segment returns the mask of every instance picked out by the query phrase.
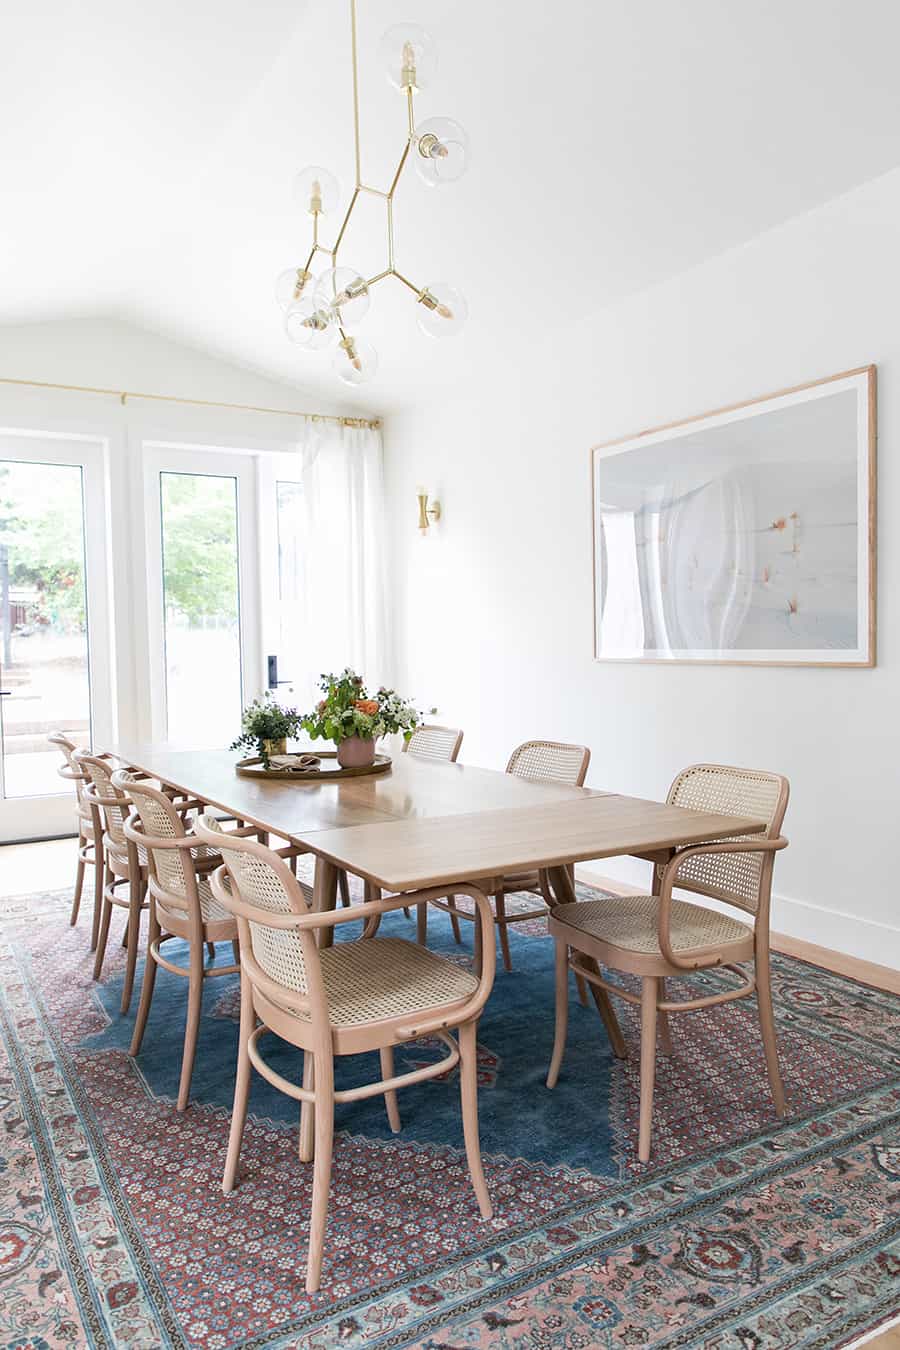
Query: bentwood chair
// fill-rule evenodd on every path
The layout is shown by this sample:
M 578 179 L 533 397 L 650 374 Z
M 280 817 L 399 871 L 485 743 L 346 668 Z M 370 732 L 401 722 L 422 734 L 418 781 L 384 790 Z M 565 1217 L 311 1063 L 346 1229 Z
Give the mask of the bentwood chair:
M 237 929 L 233 917 L 218 904 L 210 889 L 209 874 L 222 860 L 194 835 L 191 819 L 184 813 L 194 803 L 176 802 L 134 771 L 118 770 L 111 776 L 114 787 L 131 799 L 133 810 L 122 826 L 126 840 L 146 854 L 149 907 L 147 951 L 139 1006 L 129 1052 L 134 1057 L 140 1050 L 153 997 L 157 966 L 188 980 L 188 1000 L 177 1108 L 182 1112 L 188 1103 L 199 1028 L 204 984 L 207 978 L 238 972 Z M 207 947 L 223 940 L 234 944 L 235 964 L 205 967 L 204 958 Z M 187 942 L 189 950 L 187 966 L 169 960 L 159 951 L 162 944 L 176 937 Z
M 583 786 L 590 759 L 590 749 L 584 746 L 541 740 L 522 743 L 512 753 L 506 769 L 507 773 L 521 778 L 562 783 L 579 787 Z M 494 919 L 498 931 L 504 967 L 507 972 L 512 970 L 508 933 L 508 925 L 545 917 L 554 900 L 537 872 L 502 877 L 493 891 Z M 505 896 L 523 891 L 541 895 L 544 903 L 540 907 L 517 913 L 507 913 Z M 455 939 L 460 942 L 459 918 L 472 920 L 473 914 L 459 909 L 452 899 L 438 903 L 437 907 L 450 913 Z M 424 942 L 426 920 L 421 909 L 419 915 L 419 940 Z
M 100 978 L 107 945 L 113 906 L 126 908 L 128 915 L 124 941 L 127 949 L 125 974 L 120 1010 L 123 1015 L 129 1010 L 135 975 L 142 912 L 147 906 L 148 859 L 145 848 L 126 838 L 124 825 L 131 808 L 131 798 L 112 781 L 117 763 L 108 755 L 93 755 L 84 750 L 77 750 L 73 758 L 90 780 L 82 795 L 98 819 L 102 816 L 103 826 L 104 884 L 102 889 L 100 921 L 93 974 L 95 980 Z
M 78 745 L 61 732 L 55 732 L 47 736 L 48 742 L 59 748 L 65 763 L 56 770 L 59 776 L 74 784 L 76 796 L 76 819 L 78 827 L 78 840 L 76 878 L 69 924 L 75 926 L 80 907 L 86 865 L 95 866 L 95 897 L 90 951 L 96 950 L 102 903 L 103 872 L 102 839 L 94 837 L 94 822 L 92 809 L 83 799 L 87 776 L 73 759 Z
M 789 782 L 779 774 L 699 763 L 682 771 L 675 780 L 666 801 L 677 806 L 767 820 L 765 834 L 739 836 L 725 842 L 705 843 L 680 849 L 667 864 L 654 866 L 653 894 L 611 898 L 558 906 L 550 914 L 549 926 L 556 943 L 556 1036 L 546 1086 L 555 1087 L 563 1058 L 567 1027 L 568 969 L 602 990 L 641 1007 L 639 1159 L 649 1160 L 658 1023 L 664 1049 L 671 1049 L 668 1014 L 707 1008 L 756 993 L 769 1082 L 777 1116 L 785 1113 L 785 1100 L 779 1065 L 770 987 L 769 922 L 774 854 L 788 845 L 780 833 L 789 797 Z M 664 981 L 719 967 L 734 973 L 741 983 L 718 992 L 668 1000 Z M 721 902 L 753 920 L 752 926 L 728 914 L 672 897 L 675 886 Z M 593 962 L 640 978 L 640 995 L 599 975 Z M 750 973 L 740 967 L 745 961 L 754 963 Z
M 474 900 L 482 928 L 485 956 L 479 976 L 411 942 L 396 938 L 366 938 L 320 946 L 316 936 L 358 917 L 367 919 L 402 907 L 408 897 L 396 896 L 368 902 L 350 912 L 342 909 L 314 912 L 310 895 L 279 856 L 261 844 L 220 833 L 218 823 L 206 815 L 197 821 L 196 836 L 221 852 L 225 864 L 212 875 L 212 888 L 218 905 L 236 916 L 240 935 L 241 1009 L 235 1096 L 222 1191 L 229 1193 L 235 1185 L 248 1099 L 251 1065 L 272 1085 L 301 1103 L 299 1158 L 314 1165 L 306 1289 L 312 1294 L 320 1285 L 331 1170 L 335 1105 L 383 1094 L 392 1131 L 401 1129 L 396 1093 L 400 1087 L 442 1075 L 459 1063 L 464 1137 L 471 1180 L 482 1216 L 491 1217 L 492 1209 L 482 1167 L 478 1132 L 476 1041 L 477 1021 L 492 987 L 494 971 L 491 912 L 483 894 L 471 885 L 457 888 Z M 257 1045 L 261 1037 L 270 1032 L 304 1051 L 303 1085 L 289 1082 L 266 1063 Z M 334 1089 L 334 1058 L 379 1050 L 381 1079 L 352 1089 Z M 394 1047 L 426 1035 L 438 1038 L 449 1052 L 438 1063 L 399 1074 L 394 1069 Z M 414 894 L 413 904 L 444 893 L 437 889 Z
M 456 762 L 461 748 L 464 732 L 456 728 L 422 724 L 414 730 L 409 740 L 404 742 L 403 751 L 416 757 L 437 762 Z

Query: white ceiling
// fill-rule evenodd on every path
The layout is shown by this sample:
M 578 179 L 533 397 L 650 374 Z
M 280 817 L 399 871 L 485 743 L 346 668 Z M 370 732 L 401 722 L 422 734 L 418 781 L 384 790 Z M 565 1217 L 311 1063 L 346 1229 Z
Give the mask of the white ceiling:
M 357 392 L 357 402 L 380 410 L 458 387 L 474 369 L 509 359 L 536 332 L 563 331 L 567 320 L 665 278 L 900 164 L 900 82 L 896 77 L 900 14 L 896 0 L 562 0 L 359 0 L 364 178 L 385 187 L 406 134 L 404 108 L 378 68 L 377 43 L 384 28 L 407 17 L 425 25 L 439 44 L 440 66 L 432 89 L 419 96 L 420 115 L 454 115 L 469 129 L 473 148 L 471 170 L 459 184 L 431 191 L 410 173 L 397 201 L 398 265 L 418 283 L 457 282 L 470 299 L 470 322 L 459 337 L 439 344 L 418 333 L 413 296 L 390 279 L 377 288 L 364 329 L 382 357 L 377 381 Z M 348 0 L 14 0 L 4 8 L 0 82 L 0 322 L 110 312 L 333 397 L 339 390 L 327 356 L 305 356 L 284 339 L 271 288 L 276 273 L 304 257 L 307 222 L 290 197 L 293 172 L 312 161 L 333 167 L 346 193 L 352 178 Z M 382 217 L 370 198 L 367 213 L 347 235 L 343 261 L 380 271 Z

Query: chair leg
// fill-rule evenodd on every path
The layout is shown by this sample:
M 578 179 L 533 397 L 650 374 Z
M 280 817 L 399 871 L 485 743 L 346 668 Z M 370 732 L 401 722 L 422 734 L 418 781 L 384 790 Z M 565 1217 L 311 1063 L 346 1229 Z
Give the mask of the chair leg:
M 206 950 L 209 957 L 211 961 L 215 959 L 215 944 L 209 940 L 206 944 Z
M 108 940 L 112 909 L 112 904 L 104 890 L 101 903 L 101 917 L 98 934 L 93 971 L 93 979 L 98 980 L 102 971 L 102 967 Z M 105 875 L 105 886 L 109 887 L 114 880 L 114 874 L 107 869 Z
M 157 968 L 157 963 L 151 953 L 151 944 L 158 943 L 161 933 L 156 913 L 154 899 L 150 899 L 147 947 L 140 1002 L 129 1052 L 130 1056 L 136 1056 L 140 1050 L 153 995 Z
M 396 1090 L 385 1091 L 386 1106 L 389 1124 L 393 1133 L 397 1133 L 402 1130 Z M 394 1076 L 394 1052 L 392 1046 L 381 1047 L 380 1054 L 381 1071 L 383 1079 L 388 1079 Z
M 251 987 L 248 980 L 244 978 L 241 985 L 241 1000 L 238 1056 L 232 1114 L 226 1160 L 222 1184 L 223 1193 L 228 1194 L 233 1190 L 236 1179 L 248 1104 L 251 1065 L 248 1047 L 250 1037 L 255 1028 L 256 1017 L 253 1008 Z
M 589 1000 L 587 983 L 582 976 L 576 975 L 575 980 L 580 1004 L 584 1007 L 589 1007 Z
M 404 906 L 402 911 L 405 918 L 410 919 L 411 917 L 411 912 L 409 906 Z
M 469 1021 L 458 1028 L 460 1055 L 460 1081 L 464 1137 L 470 1176 L 482 1217 L 491 1219 L 493 1210 L 484 1174 L 481 1156 L 478 1121 L 477 1084 L 477 1021 Z
M 181 1074 L 176 1108 L 180 1111 L 185 1110 L 189 1101 L 191 1080 L 195 1058 L 201 1012 L 204 977 L 203 972 L 203 952 L 202 943 L 191 943 L 188 1000 Z
M 673 1054 L 670 1020 L 668 1012 L 658 1009 L 658 1028 L 659 1048 L 661 1053 L 668 1056 Z M 658 985 L 659 1002 L 666 1001 L 666 987 L 664 978 L 660 978 Z
M 757 953 L 755 961 L 759 1020 L 766 1058 L 768 1076 L 776 1113 L 780 1117 L 786 1113 L 786 1107 L 784 1091 L 779 1064 L 776 1032 L 772 1005 L 769 954 L 767 950 Z
M 94 864 L 95 874 L 94 897 L 94 908 L 92 918 L 92 926 L 90 951 L 94 952 L 97 947 L 103 903 L 103 892 L 105 872 L 105 858 L 102 843 L 95 841 L 94 850 Z
M 451 927 L 456 944 L 460 946 L 462 942 L 460 924 L 458 917 L 451 908 L 450 915 Z M 455 905 L 455 897 L 450 896 L 448 900 L 451 906 Z
M 315 1107 L 312 1102 L 301 1101 L 298 1156 L 301 1162 L 308 1163 L 312 1161 L 314 1156 L 314 1135 Z M 303 1088 L 309 1091 L 315 1090 L 315 1063 L 312 1051 L 304 1051 Z
M 650 1155 L 651 1130 L 655 1073 L 657 1019 L 657 978 L 652 976 L 642 978 L 641 1003 L 640 1103 L 638 1156 L 641 1162 L 648 1162 Z
M 557 940 L 555 944 L 555 991 L 556 995 L 555 1014 L 555 1037 L 551 1062 L 546 1082 L 548 1088 L 553 1089 L 557 1082 L 565 1050 L 568 1022 L 568 949 L 565 943 Z
M 126 968 L 120 1010 L 122 1016 L 128 1012 L 131 1000 L 137 959 L 140 930 L 140 920 L 141 908 L 147 893 L 147 881 L 141 878 L 136 885 L 132 884 L 127 933 L 128 942 L 126 960 Z
M 240 945 L 238 940 L 234 939 L 232 942 L 233 963 L 240 966 Z
M 315 1107 L 315 1153 L 313 1165 L 313 1188 L 306 1286 L 307 1293 L 314 1293 L 319 1289 L 320 1282 L 330 1185 L 333 1144 L 334 1089 L 333 1084 L 333 1062 L 330 1055 L 317 1055 L 315 1061 L 316 1102 Z
M 338 885 L 341 905 L 344 907 L 350 907 L 352 902 L 350 897 L 348 877 L 345 870 L 341 869 L 338 873 Z
M 506 916 L 505 903 L 505 898 L 502 892 L 497 892 L 494 897 L 495 907 L 501 952 L 505 971 L 509 973 L 512 969 L 508 932 L 508 926 L 504 920 Z
M 427 945 L 427 902 L 417 905 L 417 941 L 419 945 Z
M 70 925 L 74 926 L 77 920 L 80 907 L 86 864 L 84 859 L 81 855 L 81 848 L 86 844 L 83 836 L 79 835 L 79 853 L 76 871 L 75 886 L 70 916 Z

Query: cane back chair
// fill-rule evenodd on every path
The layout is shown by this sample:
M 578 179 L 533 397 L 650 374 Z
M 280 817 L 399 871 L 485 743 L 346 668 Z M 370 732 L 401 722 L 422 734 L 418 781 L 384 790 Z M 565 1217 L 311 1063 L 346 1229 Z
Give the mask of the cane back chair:
M 403 751 L 416 757 L 437 762 L 457 762 L 464 734 L 460 729 L 423 724 L 416 727 L 409 740 L 404 742 Z
M 513 751 L 506 768 L 508 774 L 527 779 L 556 782 L 578 787 L 583 786 L 590 759 L 590 749 L 584 746 L 543 740 L 524 742 Z M 538 873 L 503 876 L 492 893 L 495 921 L 498 932 L 504 968 L 508 973 L 512 968 L 507 926 L 546 916 L 548 908 L 555 903 Z M 517 913 L 507 913 L 505 896 L 523 891 L 541 895 L 544 903 L 540 907 Z M 456 941 L 460 941 L 459 919 L 473 920 L 473 914 L 459 908 L 452 899 L 445 902 L 438 902 L 437 906 L 450 914 Z M 425 942 L 427 918 L 420 908 L 419 915 L 419 941 Z
M 789 842 L 780 833 L 789 797 L 788 779 L 774 773 L 701 763 L 684 769 L 676 778 L 666 799 L 671 805 L 767 820 L 765 833 L 681 848 L 665 865 L 654 865 L 652 894 L 611 898 L 556 906 L 548 922 L 556 944 L 556 1033 L 547 1086 L 555 1087 L 563 1058 L 567 1027 L 568 969 L 611 994 L 641 1007 L 639 1159 L 649 1160 L 658 1025 L 662 1033 L 663 1049 L 670 1049 L 668 1014 L 706 1008 L 756 993 L 768 1078 L 777 1116 L 786 1111 L 771 1000 L 769 948 L 769 921 L 774 855 Z M 726 969 L 738 976 L 740 984 L 720 992 L 677 1001 L 666 998 L 665 981 L 715 967 Z M 752 926 L 727 913 L 673 898 L 674 886 L 713 899 L 751 919 Z M 640 996 L 599 976 L 595 963 L 641 978 Z M 738 963 L 753 962 L 749 973 Z
M 63 756 L 64 763 L 56 770 L 60 777 L 73 784 L 76 796 L 76 819 L 78 827 L 78 840 L 76 878 L 69 923 L 75 926 L 80 908 L 86 865 L 95 866 L 95 895 L 92 927 L 91 952 L 96 948 L 101 913 L 103 878 L 102 839 L 94 837 L 94 821 L 92 809 L 83 799 L 87 776 L 73 759 L 78 746 L 62 732 L 55 732 L 47 736 L 48 742 L 57 747 Z
M 95 980 L 100 978 L 107 945 L 113 906 L 126 908 L 128 915 L 124 938 L 127 953 L 120 1012 L 126 1014 L 130 1006 L 137 960 L 141 915 L 146 906 L 148 866 L 146 850 L 127 839 L 124 830 L 125 821 L 131 809 L 131 798 L 112 781 L 118 763 L 107 755 L 94 755 L 85 750 L 77 750 L 73 758 L 89 780 L 84 789 L 83 798 L 102 827 L 104 882 L 101 894 L 101 911 L 93 974 Z
M 236 915 L 240 937 L 241 1011 L 235 1096 L 222 1191 L 229 1193 L 235 1185 L 248 1099 L 251 1065 L 272 1085 L 301 1103 L 299 1158 L 314 1165 L 306 1288 L 315 1293 L 320 1284 L 331 1172 L 335 1105 L 383 1094 L 392 1131 L 400 1130 L 396 1089 L 443 1074 L 459 1063 L 464 1137 L 471 1181 L 483 1217 L 493 1214 L 482 1167 L 478 1134 L 476 1041 L 477 1021 L 492 987 L 494 970 L 491 916 L 485 897 L 473 886 L 459 887 L 475 901 L 488 950 L 478 976 L 413 943 L 397 938 L 365 938 L 321 946 L 316 938 L 340 924 L 401 908 L 408 897 L 398 896 L 370 901 L 353 910 L 314 911 L 308 894 L 281 858 L 261 844 L 222 834 L 216 821 L 205 815 L 195 824 L 198 837 L 221 851 L 224 863 L 212 876 L 212 892 L 223 909 Z M 267 1064 L 257 1047 L 260 1037 L 270 1032 L 304 1051 L 303 1085 L 291 1083 Z M 381 1080 L 346 1090 L 334 1089 L 334 1058 L 375 1050 L 380 1054 Z M 437 1036 L 449 1053 L 438 1063 L 396 1075 L 394 1067 L 394 1046 L 426 1036 Z M 425 902 L 444 892 L 437 888 L 412 896 Z

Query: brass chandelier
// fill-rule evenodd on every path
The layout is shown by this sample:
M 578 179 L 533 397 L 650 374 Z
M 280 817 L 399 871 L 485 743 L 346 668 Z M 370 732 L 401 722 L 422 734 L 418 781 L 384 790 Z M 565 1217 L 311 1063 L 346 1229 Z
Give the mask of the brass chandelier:
M 336 177 L 323 167 L 311 166 L 298 173 L 294 181 L 294 197 L 312 217 L 312 242 L 306 262 L 281 273 L 276 280 L 276 297 L 284 312 L 284 327 L 288 338 L 307 352 L 335 348 L 333 367 L 344 383 L 357 386 L 374 377 L 379 360 L 372 344 L 356 336 L 354 331 L 369 310 L 371 288 L 391 277 L 413 292 L 419 307 L 418 322 L 423 332 L 436 338 L 458 334 L 469 311 L 463 294 L 445 283 L 418 286 L 396 268 L 394 241 L 394 196 L 402 174 L 410 159 L 424 182 L 433 187 L 458 180 L 468 162 L 468 138 L 462 127 L 450 118 L 436 117 L 416 123 L 414 97 L 429 84 L 436 66 L 435 48 L 428 34 L 417 25 L 405 23 L 390 28 L 382 38 L 378 53 L 389 82 L 405 96 L 407 109 L 407 138 L 395 172 L 386 192 L 361 181 L 356 0 L 350 0 L 355 160 L 355 186 L 330 249 L 320 239 L 321 222 L 329 217 L 337 219 L 341 193 Z M 385 201 L 387 234 L 387 265 L 377 275 L 367 278 L 337 261 L 339 251 L 357 202 L 363 192 Z M 326 270 L 315 276 L 312 269 L 320 253 L 329 261 Z

